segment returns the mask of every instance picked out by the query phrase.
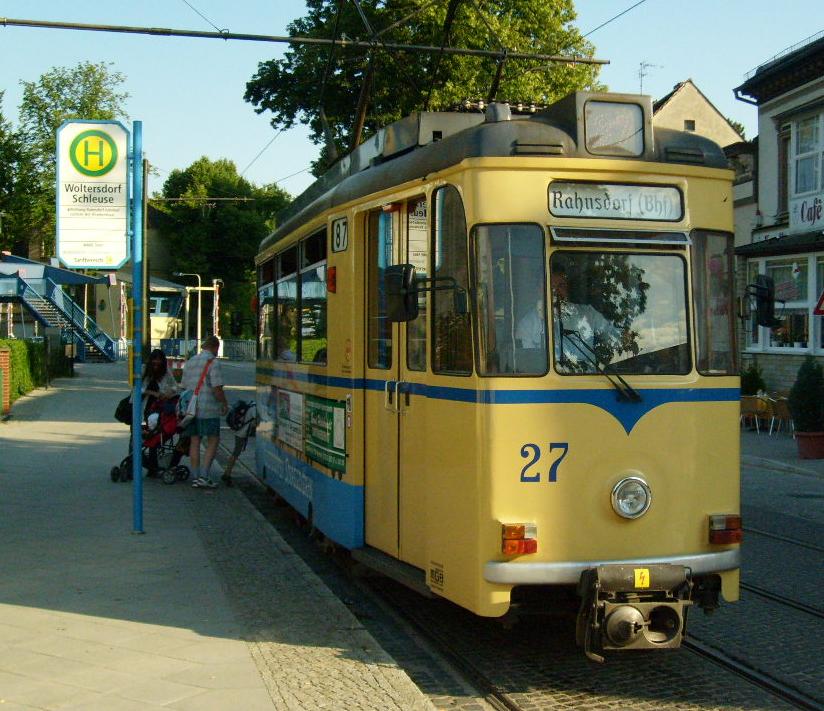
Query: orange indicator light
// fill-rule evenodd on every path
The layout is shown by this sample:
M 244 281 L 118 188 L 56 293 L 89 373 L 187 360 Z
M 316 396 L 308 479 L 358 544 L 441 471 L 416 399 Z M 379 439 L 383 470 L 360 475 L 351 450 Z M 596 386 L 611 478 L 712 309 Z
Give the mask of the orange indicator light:
M 537 525 L 530 523 L 521 523 L 519 524 L 502 524 L 502 553 L 505 555 L 517 555 L 537 553 Z

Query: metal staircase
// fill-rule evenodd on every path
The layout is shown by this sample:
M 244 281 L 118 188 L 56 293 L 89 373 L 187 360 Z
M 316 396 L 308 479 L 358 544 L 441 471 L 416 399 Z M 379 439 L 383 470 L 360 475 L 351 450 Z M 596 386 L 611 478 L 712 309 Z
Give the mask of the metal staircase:
M 115 361 L 117 352 L 114 340 L 103 332 L 81 307 L 74 302 L 61 288 L 50 279 L 37 280 L 43 284 L 43 289 L 37 290 L 23 278 L 17 276 L 17 294 L 21 301 L 34 318 L 43 325 L 60 328 L 67 340 L 76 344 L 78 360 L 87 361 Z

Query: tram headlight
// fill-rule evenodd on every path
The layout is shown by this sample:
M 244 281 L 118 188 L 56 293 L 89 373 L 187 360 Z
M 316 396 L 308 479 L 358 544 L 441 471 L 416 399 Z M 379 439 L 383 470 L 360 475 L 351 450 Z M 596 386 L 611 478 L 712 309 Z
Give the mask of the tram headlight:
M 634 519 L 643 515 L 648 509 L 651 503 L 651 492 L 647 483 L 639 477 L 634 476 L 625 478 L 618 482 L 612 490 L 611 499 L 613 509 L 619 516 L 630 519 Z

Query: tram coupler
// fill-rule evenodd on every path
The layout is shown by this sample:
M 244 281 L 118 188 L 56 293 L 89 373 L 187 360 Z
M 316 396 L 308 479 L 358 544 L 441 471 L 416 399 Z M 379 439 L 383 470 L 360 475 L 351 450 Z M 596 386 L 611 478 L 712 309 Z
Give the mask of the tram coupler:
M 588 658 L 594 661 L 604 662 L 602 651 L 611 650 L 676 648 L 680 646 L 686 627 L 686 609 L 690 604 L 691 582 L 689 569 L 681 566 L 666 564 L 606 565 L 586 570 L 582 573 L 578 586 L 581 603 L 578 615 L 576 637 Z

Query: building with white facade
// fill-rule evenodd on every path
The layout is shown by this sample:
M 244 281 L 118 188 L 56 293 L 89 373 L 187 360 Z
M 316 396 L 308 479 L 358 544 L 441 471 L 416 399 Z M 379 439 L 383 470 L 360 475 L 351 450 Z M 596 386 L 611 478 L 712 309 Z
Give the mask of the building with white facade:
M 745 170 L 740 170 L 736 188 L 736 251 L 742 296 L 758 274 L 766 274 L 774 279 L 777 301 L 776 324 L 773 328 L 755 326 L 754 313 L 748 316 L 745 302 L 742 315 L 742 348 L 744 364 L 755 361 L 761 369 L 769 390 L 789 391 L 801 361 L 807 353 L 824 358 L 824 319 L 816 313 L 824 288 L 824 31 L 786 50 L 754 70 L 734 92 L 740 100 L 757 105 L 759 135 L 749 148 L 738 146 L 726 151 L 740 167 L 750 161 L 753 178 L 747 179 Z

